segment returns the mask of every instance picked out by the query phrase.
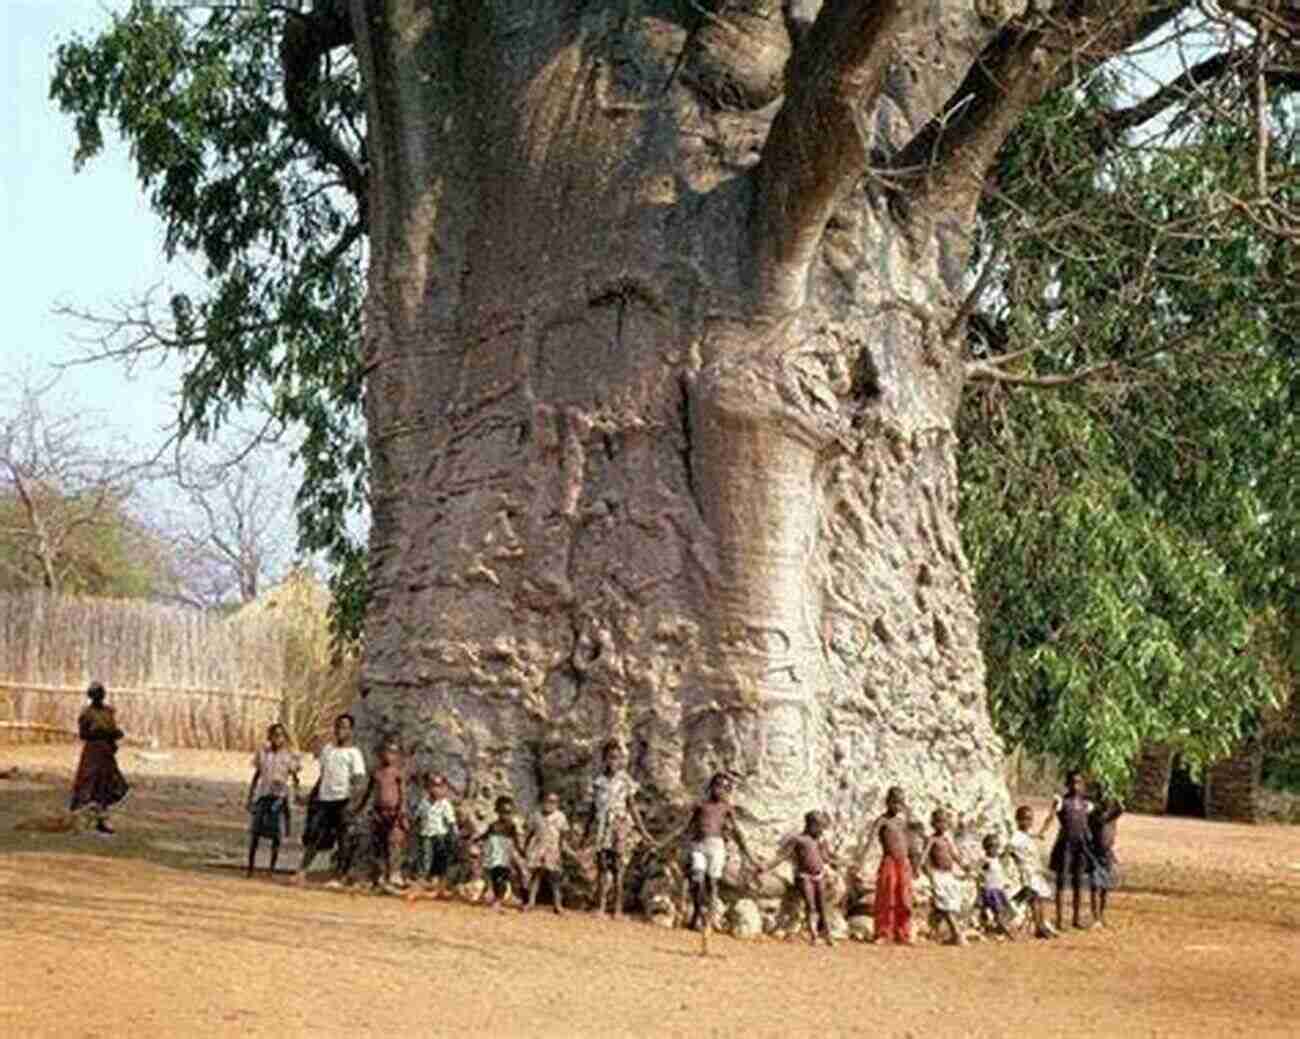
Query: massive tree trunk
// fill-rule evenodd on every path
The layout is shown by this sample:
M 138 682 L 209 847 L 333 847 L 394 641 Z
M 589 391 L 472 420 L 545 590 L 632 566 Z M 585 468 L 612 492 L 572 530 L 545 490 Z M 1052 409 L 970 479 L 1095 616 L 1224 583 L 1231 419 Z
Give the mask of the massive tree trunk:
M 372 588 L 364 667 L 369 723 L 397 734 L 420 762 L 479 777 L 483 794 L 510 788 L 529 804 L 544 783 L 576 796 L 605 737 L 623 738 L 652 805 L 681 805 L 718 768 L 743 774 L 737 802 L 763 843 L 818 806 L 855 832 L 892 783 L 905 786 L 920 811 L 942 801 L 980 825 L 1004 816 L 1001 748 L 989 722 L 971 585 L 957 527 L 953 424 L 963 375 L 959 348 L 964 266 L 982 172 L 1002 138 L 1064 57 L 1040 53 L 1048 25 L 1017 21 L 1028 4 L 960 0 L 816 3 L 529 0 L 353 2 L 352 18 L 370 99 L 371 279 L 366 335 L 373 479 Z M 893 180 L 867 171 L 894 162 Z

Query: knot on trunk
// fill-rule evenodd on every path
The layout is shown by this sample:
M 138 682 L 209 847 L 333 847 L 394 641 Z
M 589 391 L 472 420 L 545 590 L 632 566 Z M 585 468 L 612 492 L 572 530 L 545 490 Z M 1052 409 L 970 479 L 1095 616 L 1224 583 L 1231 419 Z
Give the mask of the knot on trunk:
M 853 374 L 840 356 L 825 351 L 804 351 L 779 355 L 754 353 L 728 354 L 706 365 L 695 378 L 692 397 L 700 419 L 729 428 L 791 439 L 818 453 L 833 445 L 846 446 L 851 433 L 851 420 L 841 403 L 853 393 Z

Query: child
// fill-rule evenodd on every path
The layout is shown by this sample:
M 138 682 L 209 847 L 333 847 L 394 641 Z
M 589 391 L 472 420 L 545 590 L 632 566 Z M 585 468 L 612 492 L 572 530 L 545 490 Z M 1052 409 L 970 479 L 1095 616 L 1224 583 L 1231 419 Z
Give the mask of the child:
M 950 944 L 965 945 L 966 940 L 959 930 L 956 919 L 962 908 L 962 887 L 956 871 L 965 866 L 950 835 L 948 814 L 943 808 L 934 809 L 931 817 L 932 833 L 923 855 L 924 865 L 931 887 L 932 909 L 940 924 L 946 923 L 950 932 Z
M 593 781 L 591 805 L 583 835 L 584 843 L 594 838 L 597 872 L 597 909 L 604 912 L 609 881 L 612 876 L 614 891 L 613 917 L 618 918 L 622 916 L 624 877 L 631 850 L 629 838 L 634 827 L 648 844 L 651 840 L 633 801 L 639 787 L 626 770 L 627 754 L 617 740 L 609 740 L 603 748 L 603 772 Z
M 1007 885 L 1001 862 L 1002 849 L 999 837 L 995 834 L 985 835 L 982 844 L 984 858 L 980 866 L 979 883 L 979 903 L 981 915 L 990 920 L 996 929 L 1010 940 L 1014 940 L 1014 935 L 1008 925 L 1012 915 L 1010 902 L 1006 894 Z
M 903 789 L 894 785 L 886 793 L 886 811 L 872 823 L 866 842 L 868 847 L 879 837 L 882 858 L 876 874 L 874 909 L 874 941 L 883 942 L 892 939 L 902 944 L 912 944 L 910 925 L 913 893 L 913 875 L 909 859 L 908 817 Z
M 1089 816 L 1089 827 L 1093 858 L 1090 879 L 1090 907 L 1096 926 L 1105 928 L 1105 913 L 1108 893 L 1119 885 L 1118 863 L 1114 851 L 1118 820 L 1124 811 L 1122 803 L 1114 798 L 1104 795 Z
M 358 812 L 373 798 L 370 820 L 372 859 L 372 887 L 392 893 L 406 886 L 400 868 L 406 835 L 410 829 L 406 812 L 405 781 L 400 764 L 400 752 L 395 740 L 386 740 L 381 747 L 378 767 L 370 778 L 365 791 L 357 805 Z
M 825 909 L 824 874 L 826 865 L 834 865 L 834 859 L 824 839 L 824 822 L 819 812 L 811 811 L 806 814 L 803 832 L 784 841 L 776 857 L 769 863 L 758 868 L 758 875 L 768 872 L 786 858 L 790 858 L 795 868 L 795 880 L 804 898 L 810 943 L 815 944 L 818 930 L 822 933 L 828 946 L 834 945 Z
M 1008 845 L 1008 852 L 1019 872 L 1021 887 L 1013 897 L 1013 901 L 1027 905 L 1035 925 L 1035 936 L 1044 939 L 1056 937 L 1058 933 L 1044 920 L 1042 904 L 1043 900 L 1051 896 L 1052 890 L 1042 871 L 1039 848 L 1032 833 L 1033 821 L 1033 808 L 1024 804 L 1015 812 L 1016 830 Z
M 289 788 L 292 783 L 294 796 L 298 795 L 300 763 L 298 755 L 288 750 L 288 734 L 284 726 L 277 723 L 268 728 L 268 743 L 256 751 L 252 760 L 253 774 L 247 797 L 247 809 L 252 815 L 246 877 L 252 878 L 258 845 L 262 837 L 270 839 L 270 859 L 267 876 L 273 876 L 277 863 L 282 832 L 287 837 L 289 828 Z
M 412 864 L 415 878 L 424 877 L 425 887 L 437 897 L 445 897 L 448 872 L 455 857 L 458 833 L 457 819 L 446 777 L 439 773 L 429 773 L 411 812 L 411 824 L 415 837 L 415 856 Z
M 473 841 L 473 833 L 466 837 L 463 846 L 461 869 L 456 889 L 458 895 L 466 901 L 476 904 L 482 901 L 490 886 L 484 877 L 483 856 L 483 848 Z
M 489 905 L 500 911 L 504 908 L 504 899 L 510 887 L 510 881 L 515 865 L 522 853 L 518 829 L 514 819 L 514 803 L 511 797 L 503 795 L 498 797 L 494 803 L 497 816 L 483 833 L 475 839 L 475 843 L 483 845 L 483 863 L 492 891 L 492 896 Z
M 1081 929 L 1085 927 L 1081 919 L 1081 890 L 1084 876 L 1091 872 L 1092 858 L 1089 842 L 1089 819 L 1094 807 L 1085 795 L 1085 785 L 1082 773 L 1073 769 L 1067 774 L 1065 795 L 1056 797 L 1053 807 L 1059 828 L 1049 859 L 1049 868 L 1056 874 L 1056 930 L 1062 930 L 1064 892 L 1067 882 L 1072 887 L 1073 927 Z M 1045 833 L 1051 817 L 1045 820 L 1039 835 Z
M 318 755 L 320 775 L 308 798 L 307 818 L 303 838 L 303 859 L 294 879 L 299 886 L 305 883 L 306 874 L 317 852 L 337 847 L 334 875 L 326 887 L 341 887 L 351 868 L 351 845 L 348 835 L 351 800 L 360 781 L 366 779 L 366 765 L 362 753 L 352 742 L 354 719 L 347 713 L 337 716 L 334 723 L 334 743 L 323 746 Z
M 711 778 L 706 799 L 696 804 L 684 829 L 690 840 L 690 882 L 693 910 L 689 927 L 694 930 L 704 929 L 706 923 L 705 914 L 711 912 L 716 900 L 717 886 L 723 875 L 726 859 L 726 837 L 733 837 L 744 859 L 752 866 L 757 865 L 746 845 L 736 822 L 734 810 L 728 799 L 732 788 L 732 780 L 724 773 L 717 773 Z M 661 847 L 674 840 L 682 831 L 661 842 Z
M 95 829 L 101 835 L 110 836 L 115 832 L 108 820 L 110 808 L 127 798 L 129 787 L 116 761 L 117 743 L 125 736 L 117 722 L 114 708 L 105 703 L 106 689 L 97 681 L 88 686 L 87 695 L 90 702 L 78 718 L 78 733 L 83 745 L 73 783 L 69 812 L 76 813 L 89 807 L 95 818 Z
M 530 818 L 525 846 L 525 861 L 529 875 L 527 904 L 521 908 L 525 910 L 534 908 L 541 882 L 545 877 L 550 883 L 554 913 L 562 915 L 563 877 L 561 856 L 570 827 L 566 816 L 560 809 L 559 795 L 552 790 L 545 795 L 540 809 Z

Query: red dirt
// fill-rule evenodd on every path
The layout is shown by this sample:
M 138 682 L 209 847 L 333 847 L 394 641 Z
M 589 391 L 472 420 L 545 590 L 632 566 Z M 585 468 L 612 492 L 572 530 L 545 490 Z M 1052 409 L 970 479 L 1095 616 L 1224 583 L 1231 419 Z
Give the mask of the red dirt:
M 883 949 L 845 941 L 832 951 L 795 942 L 712 940 L 710 958 L 701 959 L 699 936 L 632 923 L 612 924 L 583 913 L 498 914 L 476 907 L 299 890 L 204 864 L 240 854 L 247 817 L 240 808 L 248 776 L 246 756 L 177 751 L 164 763 L 123 750 L 121 762 L 136 788 L 114 838 L 14 830 L 19 820 L 59 815 L 74 763 L 75 747 L 0 748 L 0 775 L 17 765 L 18 778 L 0 779 L 0 1036 L 355 1035 L 797 1035 L 1056 1036 L 1255 1036 L 1300 1034 L 1300 828 L 1243 826 L 1135 816 L 1121 822 L 1119 846 L 1127 887 L 1113 897 L 1110 930 L 1071 933 L 1058 941 Z

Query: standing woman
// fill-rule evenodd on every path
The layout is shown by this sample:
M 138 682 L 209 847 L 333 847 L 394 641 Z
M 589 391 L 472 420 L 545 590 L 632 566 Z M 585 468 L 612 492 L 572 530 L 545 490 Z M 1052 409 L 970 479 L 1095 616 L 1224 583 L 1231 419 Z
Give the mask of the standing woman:
M 116 763 L 117 742 L 125 735 L 117 725 L 114 708 L 105 704 L 106 693 L 102 684 L 96 681 L 89 686 L 87 693 L 90 703 L 79 716 L 78 727 L 83 746 L 72 790 L 70 809 L 74 813 L 89 808 L 95 815 L 97 832 L 108 835 L 114 832 L 108 821 L 109 810 L 126 797 L 129 787 Z

